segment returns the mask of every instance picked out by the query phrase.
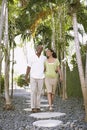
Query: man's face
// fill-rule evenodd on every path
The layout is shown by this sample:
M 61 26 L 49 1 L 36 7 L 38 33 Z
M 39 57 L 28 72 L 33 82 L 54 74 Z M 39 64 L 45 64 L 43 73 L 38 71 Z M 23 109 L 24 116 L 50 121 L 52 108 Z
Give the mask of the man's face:
M 43 49 L 43 46 L 41 45 L 39 45 L 36 50 L 36 51 L 39 55 L 42 51 Z

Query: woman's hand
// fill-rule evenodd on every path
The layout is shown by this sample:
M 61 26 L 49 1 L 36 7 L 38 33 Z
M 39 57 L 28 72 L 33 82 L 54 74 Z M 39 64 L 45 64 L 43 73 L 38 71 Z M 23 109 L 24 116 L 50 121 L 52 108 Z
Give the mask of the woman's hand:
M 56 69 L 55 72 L 58 73 L 58 69 Z
M 61 83 L 62 81 L 63 83 L 63 79 L 61 75 L 59 78 Z

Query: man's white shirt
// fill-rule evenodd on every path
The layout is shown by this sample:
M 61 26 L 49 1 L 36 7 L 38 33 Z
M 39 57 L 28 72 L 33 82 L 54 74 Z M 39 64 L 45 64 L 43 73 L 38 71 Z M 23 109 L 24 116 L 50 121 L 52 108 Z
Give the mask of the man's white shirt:
M 28 62 L 28 66 L 31 67 L 30 74 L 31 79 L 32 78 L 39 79 L 43 79 L 45 77 L 44 72 L 44 63 L 46 59 L 46 57 L 42 55 L 41 54 L 39 58 L 36 54 L 34 55 L 33 55 L 29 58 Z

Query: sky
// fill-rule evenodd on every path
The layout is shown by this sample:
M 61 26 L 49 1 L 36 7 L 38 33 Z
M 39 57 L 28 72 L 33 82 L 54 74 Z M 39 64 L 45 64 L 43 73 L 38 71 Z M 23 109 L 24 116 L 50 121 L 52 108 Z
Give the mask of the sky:
M 33 44 L 32 38 L 30 42 L 26 42 L 26 46 L 22 47 L 22 48 L 19 46 L 16 47 L 14 51 L 14 59 L 16 62 L 16 64 L 14 66 L 14 73 L 15 75 L 24 74 L 26 73 L 27 63 L 28 65 L 28 60 L 31 55 L 35 53 L 33 47 L 34 47 Z M 15 40 L 15 41 L 18 46 L 21 42 L 21 36 L 20 35 L 16 37 Z

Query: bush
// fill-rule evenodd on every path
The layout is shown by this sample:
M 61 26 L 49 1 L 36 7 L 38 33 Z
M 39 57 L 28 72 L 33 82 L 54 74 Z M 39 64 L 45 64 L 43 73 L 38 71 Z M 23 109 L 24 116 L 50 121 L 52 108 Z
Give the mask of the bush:
M 1 88 L 1 93 L 5 92 L 4 91 L 5 86 L 4 85 L 4 76 L 1 76 L 0 80 Z
M 17 80 L 15 81 L 17 81 L 17 85 L 21 87 L 28 86 L 30 84 L 26 82 L 25 79 L 25 75 L 24 74 L 20 74 L 22 75 L 18 76 Z
M 67 87 L 67 93 L 68 97 L 77 97 L 82 98 L 82 93 L 80 81 L 79 77 L 78 68 L 77 67 L 78 66 L 74 67 L 73 71 L 70 71 L 68 67 L 67 68 L 67 75 L 66 79 Z

